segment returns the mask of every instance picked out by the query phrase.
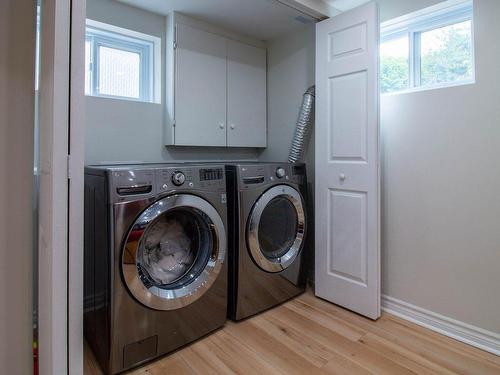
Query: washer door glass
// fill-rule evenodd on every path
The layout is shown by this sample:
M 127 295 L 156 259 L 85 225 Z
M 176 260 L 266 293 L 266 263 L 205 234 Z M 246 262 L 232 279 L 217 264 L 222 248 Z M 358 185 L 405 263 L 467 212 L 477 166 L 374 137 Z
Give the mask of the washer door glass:
M 192 281 L 202 272 L 209 260 L 213 246 L 213 240 L 209 227 L 210 219 L 197 209 L 189 208 L 177 208 L 160 215 L 155 221 L 148 226 L 143 235 L 138 249 L 137 260 L 137 267 L 145 284 L 170 289 L 177 288 L 188 284 Z
M 225 256 L 226 248 L 225 229 L 221 218 L 214 207 L 200 197 L 180 194 L 167 197 L 155 202 L 140 215 L 127 235 L 122 256 L 122 271 L 127 286 L 136 299 L 149 307 L 161 310 L 170 310 L 185 306 L 193 302 L 203 295 L 213 283 L 220 272 Z
M 302 248 L 305 234 L 305 212 L 302 197 L 297 190 L 287 185 L 277 185 L 268 190 L 255 202 L 247 224 L 247 246 L 254 261 L 262 269 L 269 272 L 279 272 L 290 266 L 296 258 Z

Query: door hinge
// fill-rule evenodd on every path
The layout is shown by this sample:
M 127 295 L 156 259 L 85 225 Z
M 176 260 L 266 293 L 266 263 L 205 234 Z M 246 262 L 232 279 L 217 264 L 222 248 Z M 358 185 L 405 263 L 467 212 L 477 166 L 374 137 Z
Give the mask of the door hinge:
M 72 178 L 72 172 L 71 155 L 67 155 L 67 178 L 70 179 Z
M 177 27 L 175 24 L 173 31 L 173 45 L 174 51 L 177 47 Z

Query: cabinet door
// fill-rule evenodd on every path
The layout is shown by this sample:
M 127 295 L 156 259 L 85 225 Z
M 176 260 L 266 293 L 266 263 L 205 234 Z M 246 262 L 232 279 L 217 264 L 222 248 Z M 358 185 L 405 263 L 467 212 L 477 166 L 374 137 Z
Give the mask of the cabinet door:
M 204 146 L 226 146 L 226 39 L 222 37 L 182 24 L 176 24 L 176 40 L 177 44 L 176 53 L 175 92 L 175 120 L 174 141 L 175 145 Z
M 266 89 L 266 50 L 243 44 L 239 42 L 228 40 L 227 51 L 228 60 L 227 64 L 228 122 L 227 145 L 234 147 L 266 147 L 267 129 L 267 113 L 266 104 L 267 100 Z

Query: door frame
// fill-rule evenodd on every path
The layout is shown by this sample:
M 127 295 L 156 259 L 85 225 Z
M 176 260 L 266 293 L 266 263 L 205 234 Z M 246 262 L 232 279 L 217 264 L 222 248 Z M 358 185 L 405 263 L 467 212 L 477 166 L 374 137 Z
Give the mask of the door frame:
M 83 237 L 83 181 L 85 116 L 84 95 L 84 66 L 85 0 L 43 0 L 41 11 L 40 110 L 40 198 L 38 288 L 39 374 L 83 374 L 83 257 L 82 253 Z
M 38 326 L 39 370 L 40 374 L 58 374 L 67 373 L 67 266 L 68 192 L 67 173 L 69 97 L 69 45 L 70 3 L 59 0 L 46 0 L 42 2 L 41 16 L 40 91 L 39 115 L 40 169 L 39 206 L 38 271 Z
M 86 18 L 86 0 L 71 0 L 70 24 L 71 28 L 70 53 L 70 94 L 69 117 L 69 156 L 68 160 L 69 202 L 68 252 L 69 256 L 68 265 L 68 374 L 83 375 L 84 370 L 83 327 L 83 284 L 84 270 L 83 266 L 84 260 L 83 252 L 84 236 L 84 183 L 86 108 L 85 101 L 85 40 Z

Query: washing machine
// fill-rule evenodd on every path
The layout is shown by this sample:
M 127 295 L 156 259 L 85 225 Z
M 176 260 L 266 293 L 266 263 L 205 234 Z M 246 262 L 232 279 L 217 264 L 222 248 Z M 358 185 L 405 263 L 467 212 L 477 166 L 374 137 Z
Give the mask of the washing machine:
M 225 169 L 223 165 L 137 165 L 133 166 L 86 167 L 85 175 L 84 334 L 104 372 L 114 374 L 132 368 L 179 348 L 224 325 L 227 311 L 227 237 L 226 233 L 227 217 Z
M 240 320 L 270 308 L 304 292 L 306 281 L 306 271 L 303 248 L 305 243 L 307 217 L 305 200 L 306 194 L 306 168 L 304 164 L 273 163 L 240 163 L 226 166 L 228 201 L 229 255 L 229 290 L 228 317 L 234 320 Z

